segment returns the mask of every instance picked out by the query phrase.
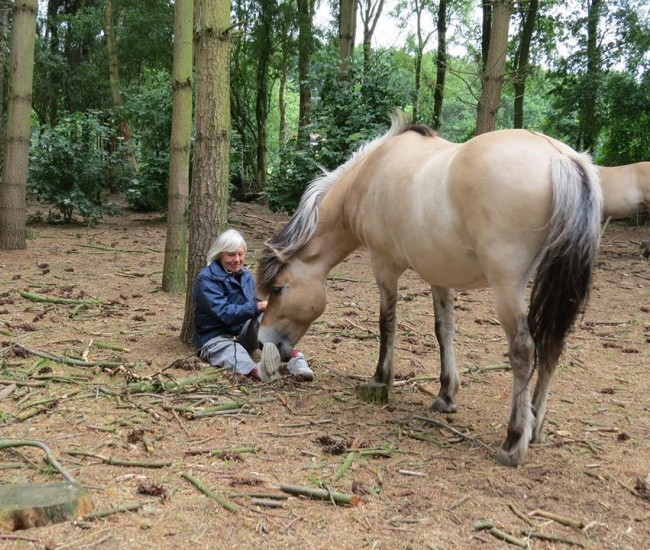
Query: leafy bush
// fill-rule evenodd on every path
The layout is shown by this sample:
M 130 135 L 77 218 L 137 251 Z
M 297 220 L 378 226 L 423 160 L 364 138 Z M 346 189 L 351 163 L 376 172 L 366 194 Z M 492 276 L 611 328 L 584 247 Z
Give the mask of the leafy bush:
M 34 199 L 53 206 L 55 211 L 50 211 L 49 219 L 71 223 L 76 213 L 87 220 L 101 217 L 105 213 L 113 213 L 113 207 L 107 203 L 106 197 L 110 189 L 117 188 L 123 180 L 130 177 L 130 168 L 124 159 L 119 142 L 111 134 L 110 127 L 97 111 L 71 113 L 61 117 L 56 127 L 45 127 L 40 135 L 34 136 L 30 154 L 30 170 L 27 190 Z
M 127 202 L 131 208 L 141 211 L 159 211 L 167 209 L 169 176 L 169 157 L 172 114 L 172 93 L 170 85 L 170 75 L 164 71 L 149 71 L 146 75 L 145 91 L 133 94 L 125 104 L 125 114 L 131 125 L 132 136 L 135 141 L 139 168 L 137 176 L 123 188 Z
M 348 79 L 342 79 L 336 56 L 324 54 L 322 58 L 315 61 L 311 77 L 319 83 L 320 97 L 315 99 L 312 110 L 309 145 L 305 145 L 305 140 L 292 140 L 281 154 L 280 166 L 275 177 L 270 180 L 266 190 L 269 206 L 273 210 L 294 211 L 307 184 L 320 174 L 320 166 L 331 170 L 344 163 L 363 142 L 374 139 L 388 129 L 390 112 L 396 107 L 402 107 L 408 104 L 408 89 L 401 80 L 390 61 L 378 55 L 368 72 L 364 72 L 361 58 L 355 58 L 351 66 Z

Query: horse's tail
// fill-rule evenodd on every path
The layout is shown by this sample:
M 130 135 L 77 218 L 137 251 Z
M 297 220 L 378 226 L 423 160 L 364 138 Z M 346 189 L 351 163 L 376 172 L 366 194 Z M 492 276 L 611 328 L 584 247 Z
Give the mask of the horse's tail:
M 553 203 L 547 237 L 541 252 L 541 258 L 532 290 L 528 320 L 530 331 L 535 343 L 537 364 L 543 369 L 548 365 L 553 368 L 562 352 L 565 338 L 579 314 L 583 311 L 587 301 L 599 245 L 602 202 L 602 194 L 597 171 L 587 154 L 556 155 L 552 160 L 551 173 L 553 192 Z

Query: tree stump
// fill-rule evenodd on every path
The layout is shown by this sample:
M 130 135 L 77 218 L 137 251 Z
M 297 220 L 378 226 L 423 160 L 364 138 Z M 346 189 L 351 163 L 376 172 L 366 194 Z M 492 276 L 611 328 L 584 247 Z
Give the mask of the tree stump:
M 45 484 L 16 484 L 0 485 L 0 529 L 12 531 L 47 525 L 80 518 L 94 509 L 88 493 L 78 485 L 68 482 Z
M 357 396 L 362 400 L 368 402 L 387 403 L 389 399 L 389 394 L 388 385 L 384 383 L 370 382 L 368 383 L 359 385 L 356 389 Z

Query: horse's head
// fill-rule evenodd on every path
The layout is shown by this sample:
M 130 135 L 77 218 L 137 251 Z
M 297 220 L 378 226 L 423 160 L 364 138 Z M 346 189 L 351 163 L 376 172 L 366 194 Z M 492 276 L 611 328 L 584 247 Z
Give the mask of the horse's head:
M 268 304 L 259 329 L 258 338 L 261 344 L 272 342 L 277 346 L 283 360 L 288 360 L 295 346 L 311 325 L 325 310 L 326 304 L 326 293 L 323 279 L 315 273 L 302 261 L 295 259 L 286 265 L 272 281 L 269 287 Z

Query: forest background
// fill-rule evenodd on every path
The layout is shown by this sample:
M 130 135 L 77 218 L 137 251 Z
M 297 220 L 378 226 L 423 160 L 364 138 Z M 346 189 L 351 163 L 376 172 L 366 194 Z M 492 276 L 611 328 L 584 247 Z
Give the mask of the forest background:
M 265 201 L 272 210 L 293 212 L 306 185 L 323 170 L 340 166 L 361 143 L 387 130 L 391 109 L 403 109 L 415 122 L 429 124 L 451 141 L 461 142 L 477 134 L 501 128 L 519 127 L 544 132 L 580 150 L 589 150 L 600 165 L 618 165 L 650 159 L 650 6 L 642 0 L 529 1 L 409 0 L 254 0 L 20 0 L 0 2 L 0 105 L 2 109 L 3 173 L 0 195 L 0 249 L 25 248 L 25 225 L 31 220 L 90 223 L 118 211 L 108 198 L 119 192 L 132 210 L 167 210 L 168 227 L 163 290 L 188 293 L 186 320 L 181 337 L 187 343 L 192 333 L 191 287 L 211 238 L 226 226 L 229 199 Z M 12 103 L 29 106 L 29 134 L 12 133 Z M 29 221 L 23 215 L 28 197 L 42 206 Z M 27 155 L 24 169 L 15 167 L 23 147 Z M 397 38 L 387 42 L 384 29 L 393 27 Z M 29 79 L 19 80 L 26 64 Z

